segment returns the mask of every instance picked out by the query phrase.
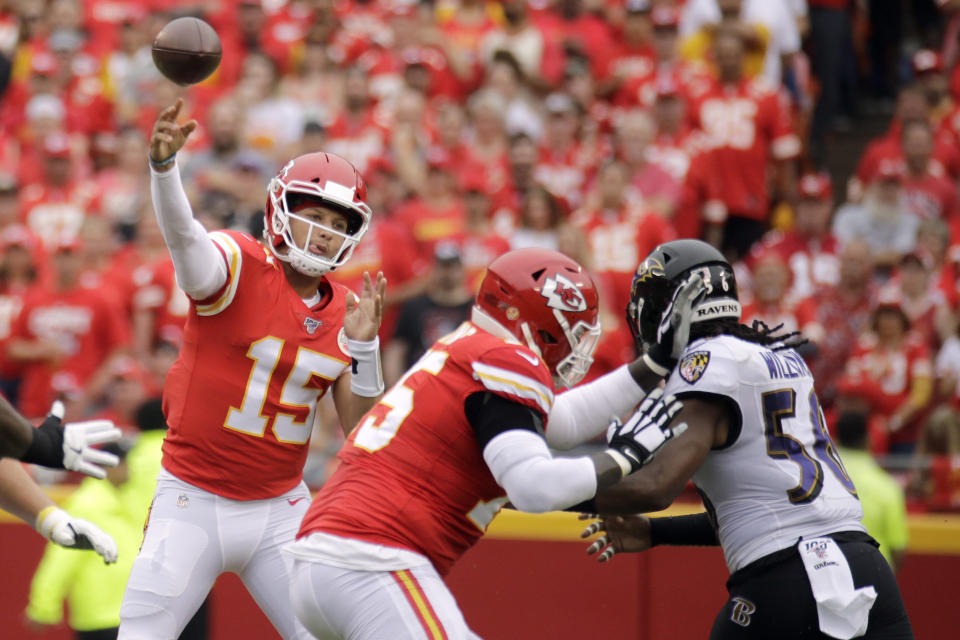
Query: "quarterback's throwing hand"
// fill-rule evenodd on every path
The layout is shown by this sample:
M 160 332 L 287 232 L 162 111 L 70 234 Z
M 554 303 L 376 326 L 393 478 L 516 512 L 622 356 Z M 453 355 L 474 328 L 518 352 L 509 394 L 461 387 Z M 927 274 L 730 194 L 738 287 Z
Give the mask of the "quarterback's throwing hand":
M 598 554 L 597 558 L 598 562 L 608 562 L 617 552 L 640 552 L 649 549 L 651 545 L 650 519 L 643 515 L 613 516 L 602 517 L 591 514 L 582 514 L 580 520 L 596 520 L 585 528 L 580 537 L 585 539 L 598 533 L 602 534 L 590 543 L 586 551 L 588 555 Z
M 347 296 L 346 309 L 344 320 L 344 331 L 347 338 L 359 341 L 370 341 L 376 337 L 380 327 L 386 284 L 386 279 L 382 272 L 378 272 L 377 277 L 376 290 L 368 272 L 364 272 L 363 279 L 363 290 L 359 299 L 355 296 Z
M 682 403 L 673 396 L 664 396 L 662 389 L 655 389 L 649 393 L 635 413 L 624 424 L 615 418 L 607 429 L 608 453 L 620 454 L 613 456 L 618 462 L 626 475 L 637 470 L 650 461 L 668 440 L 683 433 L 687 427 L 685 422 L 671 427 L 672 420 L 682 407 Z M 629 470 L 620 459 L 624 457 L 629 464 Z
M 196 120 L 191 120 L 183 124 L 178 124 L 177 119 L 183 106 L 183 99 L 179 98 L 175 104 L 168 107 L 161 111 L 155 123 L 149 143 L 149 157 L 156 164 L 164 164 L 184 145 L 188 136 L 197 128 L 198 124 Z

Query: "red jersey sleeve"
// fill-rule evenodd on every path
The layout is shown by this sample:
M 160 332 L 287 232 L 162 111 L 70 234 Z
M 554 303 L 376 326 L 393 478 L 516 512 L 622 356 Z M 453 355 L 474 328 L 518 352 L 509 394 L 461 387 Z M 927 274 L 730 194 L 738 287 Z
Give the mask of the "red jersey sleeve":
M 552 379 L 544 362 L 525 346 L 506 344 L 487 351 L 472 362 L 473 374 L 486 390 L 507 399 L 524 405 L 540 413 L 545 420 L 552 406 L 554 397 Z

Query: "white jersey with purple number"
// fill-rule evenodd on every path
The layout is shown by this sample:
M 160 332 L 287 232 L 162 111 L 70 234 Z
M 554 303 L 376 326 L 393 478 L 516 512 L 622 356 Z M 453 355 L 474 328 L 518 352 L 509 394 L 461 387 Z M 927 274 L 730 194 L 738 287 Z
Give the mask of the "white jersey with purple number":
M 794 544 L 801 537 L 812 537 L 839 531 L 861 530 L 862 508 L 828 433 L 814 388 L 814 379 L 801 357 L 793 350 L 776 351 L 727 335 L 697 340 L 688 346 L 666 385 L 666 393 L 684 396 L 706 394 L 730 403 L 732 417 L 727 444 L 712 450 L 692 478 L 716 518 L 720 542 L 731 573 L 766 555 Z

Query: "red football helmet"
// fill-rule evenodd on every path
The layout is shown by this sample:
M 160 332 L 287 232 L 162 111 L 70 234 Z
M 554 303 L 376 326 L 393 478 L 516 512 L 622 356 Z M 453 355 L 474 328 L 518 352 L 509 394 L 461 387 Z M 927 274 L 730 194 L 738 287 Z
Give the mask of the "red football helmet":
M 572 387 L 584 377 L 593 361 L 592 355 L 598 343 L 601 331 L 598 319 L 598 292 L 592 279 L 577 262 L 558 252 L 536 247 L 511 251 L 493 261 L 489 266 L 479 289 L 476 305 L 478 309 L 504 327 L 543 359 L 552 373 L 563 386 Z
M 264 236 L 270 249 L 278 259 L 288 262 L 297 271 L 310 276 L 319 276 L 344 264 L 351 256 L 356 246 L 368 228 L 372 212 L 366 202 L 366 185 L 361 175 L 350 162 L 332 153 L 316 152 L 293 158 L 269 183 L 265 214 Z M 298 215 L 297 211 L 317 204 L 339 211 L 347 216 L 348 224 L 346 234 Z M 343 238 L 343 244 L 338 254 L 331 259 L 308 251 L 313 234 L 320 230 Z M 290 222 L 293 218 L 308 225 L 308 232 L 302 246 L 298 246 L 293 237 Z

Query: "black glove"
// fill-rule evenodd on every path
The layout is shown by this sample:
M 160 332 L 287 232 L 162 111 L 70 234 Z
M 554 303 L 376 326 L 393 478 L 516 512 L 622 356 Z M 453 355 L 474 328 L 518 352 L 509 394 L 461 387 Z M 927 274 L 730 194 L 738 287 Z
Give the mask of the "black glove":
M 656 341 L 647 345 L 642 359 L 652 371 L 662 377 L 667 376 L 676 365 L 680 356 L 688 344 L 693 310 L 707 292 L 701 272 L 695 272 L 688 277 L 686 281 L 675 290 L 673 297 L 661 315 L 661 320 L 657 330 Z
M 682 403 L 671 395 L 663 398 L 663 391 L 659 388 L 650 392 L 633 415 L 624 424 L 615 418 L 608 428 L 607 437 L 609 447 L 607 451 L 621 467 L 624 476 L 634 472 L 650 461 L 666 442 L 684 432 L 688 426 L 684 422 L 670 428 L 670 423 L 682 407 Z

